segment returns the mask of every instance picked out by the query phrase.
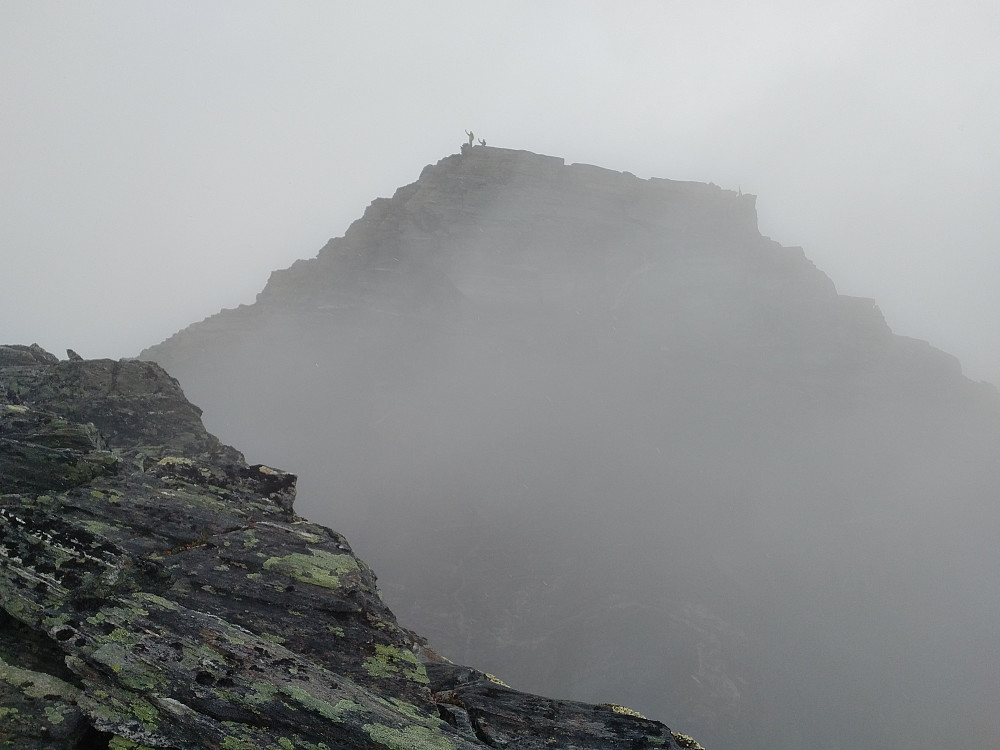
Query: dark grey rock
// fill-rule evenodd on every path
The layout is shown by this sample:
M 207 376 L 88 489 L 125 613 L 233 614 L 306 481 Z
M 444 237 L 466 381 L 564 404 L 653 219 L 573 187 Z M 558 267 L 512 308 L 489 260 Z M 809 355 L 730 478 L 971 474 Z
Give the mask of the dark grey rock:
M 57 362 L 58 358 L 44 350 L 36 344 L 28 345 L 0 345 L 0 366 L 30 366 L 40 364 L 51 364 Z
M 21 748 L 329 748 L 457 750 L 485 746 L 478 727 L 439 707 L 420 654 L 430 653 L 422 639 L 399 625 L 379 594 L 374 574 L 336 531 L 306 521 L 292 510 L 296 476 L 261 464 L 247 465 L 240 454 L 209 435 L 174 381 L 156 365 L 134 361 L 49 361 L 33 352 L 30 364 L 0 365 L 0 382 L 9 396 L 0 399 L 0 680 L 0 745 Z M 581 724 L 575 708 L 550 727 L 503 725 L 504 736 L 538 747 L 542 737 L 555 739 L 548 747 L 604 747 L 605 733 Z M 668 730 L 657 722 L 626 723 L 634 747 L 672 747 Z M 505 717 L 518 699 L 505 695 Z M 485 703 L 469 698 L 481 713 Z

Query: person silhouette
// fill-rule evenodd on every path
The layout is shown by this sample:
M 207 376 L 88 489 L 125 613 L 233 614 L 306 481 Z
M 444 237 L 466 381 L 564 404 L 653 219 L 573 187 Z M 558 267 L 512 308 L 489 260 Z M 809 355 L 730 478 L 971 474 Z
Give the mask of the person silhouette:
M 467 131 L 465 131 L 468 137 L 468 145 L 471 146 L 474 144 L 475 138 L 474 133 L 471 131 L 465 130 Z

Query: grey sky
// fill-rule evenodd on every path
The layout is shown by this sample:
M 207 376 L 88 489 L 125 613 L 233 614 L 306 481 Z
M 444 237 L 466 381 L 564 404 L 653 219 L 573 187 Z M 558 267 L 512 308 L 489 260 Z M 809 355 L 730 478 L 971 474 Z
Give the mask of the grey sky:
M 757 194 L 761 231 L 785 245 L 800 245 L 843 293 L 875 298 L 895 332 L 924 339 L 960 357 L 967 375 L 1000 383 L 1000 142 L 1000 7 L 994 2 L 931 3 L 878 0 L 838 2 L 520 2 L 50 2 L 7 0 L 0 7 L 0 341 L 37 343 L 59 354 L 69 346 L 86 356 L 128 356 L 219 309 L 253 301 L 270 271 L 315 254 L 329 237 L 341 235 L 370 201 L 416 179 L 423 166 L 457 150 L 468 127 L 494 145 L 542 152 L 637 174 L 702 181 Z

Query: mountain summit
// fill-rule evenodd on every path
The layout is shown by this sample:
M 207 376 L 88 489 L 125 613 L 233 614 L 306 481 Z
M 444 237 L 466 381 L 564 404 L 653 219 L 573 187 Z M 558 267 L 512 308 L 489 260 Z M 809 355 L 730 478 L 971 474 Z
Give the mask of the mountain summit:
M 873 300 L 842 296 L 800 248 L 786 248 L 758 232 L 754 197 L 700 183 L 648 179 L 522 151 L 475 145 L 424 169 L 417 181 L 373 202 L 360 219 L 313 257 L 273 274 L 254 304 L 222 312 L 143 352 L 178 378 L 215 433 L 300 475 L 300 504 L 311 517 L 341 529 L 381 574 L 386 597 L 398 616 L 458 661 L 483 665 L 524 689 L 597 702 L 606 690 L 647 714 L 669 716 L 714 748 L 868 747 L 883 750 L 922 744 L 990 745 L 1000 733 L 995 717 L 1000 580 L 997 557 L 1000 409 L 995 389 L 966 380 L 956 359 L 920 341 L 892 334 Z

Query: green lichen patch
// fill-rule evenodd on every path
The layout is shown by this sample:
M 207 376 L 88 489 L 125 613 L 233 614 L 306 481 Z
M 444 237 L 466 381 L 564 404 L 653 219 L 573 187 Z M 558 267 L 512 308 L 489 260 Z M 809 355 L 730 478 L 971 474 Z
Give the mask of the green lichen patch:
M 51 696 L 57 699 L 69 702 L 75 701 L 80 692 L 77 688 L 54 676 L 41 672 L 24 669 L 11 665 L 0 659 L 0 680 L 23 693 L 27 698 L 43 698 Z
M 151 728 L 159 719 L 159 712 L 154 706 L 144 699 L 138 699 L 132 702 L 133 715 L 141 722 Z
M 175 611 L 179 609 L 176 603 L 155 594 L 147 592 L 140 592 L 134 595 L 134 598 L 140 601 L 155 605 L 162 609 Z
M 83 527 L 93 535 L 110 539 L 114 539 L 117 532 L 121 531 L 120 527 L 108 522 L 96 519 L 86 519 L 80 522 Z
M 131 650 L 120 642 L 110 641 L 99 646 L 91 656 L 93 661 L 103 665 L 112 671 L 120 684 L 129 689 L 142 692 L 150 690 L 157 687 L 157 673 L 148 665 L 135 659 Z
M 145 741 L 155 745 L 163 740 L 161 730 L 169 728 L 170 722 L 161 719 L 159 710 L 146 698 L 128 689 L 123 690 L 109 686 L 108 689 L 96 689 L 81 693 L 79 704 L 98 727 L 113 727 L 120 735 L 118 748 L 147 748 Z M 108 747 L 116 747 L 113 743 Z
M 84 721 L 83 714 L 76 703 L 81 691 L 68 683 L 50 674 L 17 667 L 0 660 L 0 747 L 53 747 L 57 745 L 38 744 L 39 740 L 66 739 L 78 736 L 83 731 Z
M 408 650 L 389 645 L 378 644 L 375 648 L 376 652 L 374 656 L 367 657 L 363 663 L 364 668 L 371 677 L 390 677 L 399 674 L 413 681 L 425 684 L 429 683 L 425 668 L 413 653 Z
M 155 750 L 155 748 L 139 743 L 133 740 L 116 735 L 109 740 L 108 746 L 109 750 Z
M 187 642 L 182 646 L 181 657 L 178 663 L 181 668 L 188 671 L 205 671 L 211 673 L 225 673 L 226 665 L 221 655 L 209 646 Z
M 321 549 L 309 548 L 310 555 L 295 553 L 285 556 L 268 558 L 263 565 L 264 569 L 283 574 L 301 582 L 332 589 L 340 588 L 340 576 L 360 570 L 357 560 L 350 554 L 333 554 Z
M 281 692 L 298 703 L 305 708 L 335 723 L 343 723 L 346 714 L 364 709 L 361 705 L 348 700 L 340 700 L 336 704 L 332 704 L 322 699 L 316 697 L 301 687 L 293 686 L 282 686 Z
M 259 706 L 267 703 L 278 693 L 278 689 L 274 684 L 269 682 L 258 681 L 251 683 L 250 690 L 243 695 L 243 701 L 251 707 Z
M 226 737 L 222 742 L 221 747 L 225 750 L 257 750 L 257 746 L 254 742 L 234 737 Z
M 368 734 L 372 741 L 390 750 L 454 750 L 454 744 L 443 736 L 424 726 L 413 726 L 397 729 L 378 724 L 366 724 L 362 727 Z
M 386 700 L 379 700 L 394 712 L 397 712 L 430 729 L 437 730 L 443 725 L 440 718 L 430 716 L 427 712 L 418 707 L 413 704 L 396 697 L 391 696 Z

